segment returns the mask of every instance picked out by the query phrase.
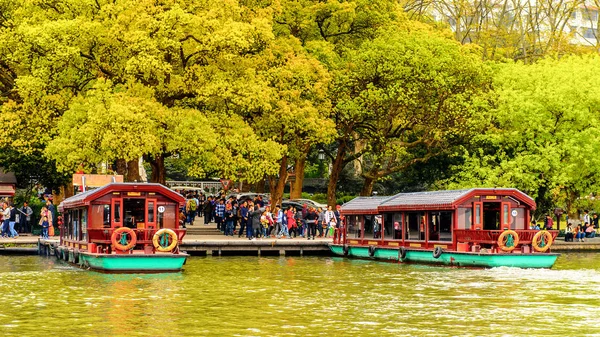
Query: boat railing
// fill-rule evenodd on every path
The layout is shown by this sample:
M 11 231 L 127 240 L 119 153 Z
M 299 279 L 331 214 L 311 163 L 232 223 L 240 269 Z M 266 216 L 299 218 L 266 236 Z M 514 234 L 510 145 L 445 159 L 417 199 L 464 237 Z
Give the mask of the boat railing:
M 455 234 L 456 242 L 459 243 L 488 244 L 497 245 L 499 236 L 504 230 L 454 230 Z M 540 230 L 513 230 L 517 233 L 519 240 L 519 245 L 531 245 L 533 238 Z M 560 231 L 551 230 L 552 238 L 554 240 Z
M 101 229 L 88 229 L 88 235 L 90 242 L 95 243 L 106 244 L 110 244 L 112 234 L 116 228 L 103 228 Z M 131 229 L 135 232 L 137 240 L 137 244 L 152 244 L 152 240 L 155 233 L 161 229 L 149 228 L 143 228 L 145 229 L 137 228 Z M 172 229 L 177 235 L 179 243 L 186 234 L 186 229 L 178 228 L 180 229 Z

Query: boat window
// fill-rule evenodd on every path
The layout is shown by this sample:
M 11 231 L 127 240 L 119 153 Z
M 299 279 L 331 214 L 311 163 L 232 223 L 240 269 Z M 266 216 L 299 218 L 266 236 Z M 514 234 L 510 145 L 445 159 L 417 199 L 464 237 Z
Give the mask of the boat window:
M 72 230 L 74 217 L 74 210 L 69 210 L 69 211 L 68 221 L 63 224 L 67 226 L 66 227 L 64 230 L 64 237 L 68 239 Z
M 402 217 L 402 213 L 397 213 L 393 214 L 393 239 L 397 240 L 401 240 L 402 238 L 402 230 L 403 226 Z
M 154 217 L 154 204 L 153 200 L 151 203 L 149 200 L 148 204 L 147 215 L 147 222 L 151 223 L 155 222 Z
M 420 241 L 425 241 L 425 215 L 421 212 L 408 212 L 406 214 L 407 230 L 405 236 L 405 240 Z
M 69 211 L 63 213 L 63 226 L 68 226 L 68 224 L 70 220 L 70 215 Z M 64 230 L 61 235 L 62 237 L 66 237 L 67 234 Z
M 348 237 L 360 238 L 361 234 L 360 225 L 358 216 L 352 215 L 353 216 L 348 216 L 346 217 L 347 221 L 347 233 Z
M 80 211 L 77 209 L 73 211 L 73 220 L 72 225 L 69 232 L 70 234 L 70 238 L 73 239 L 77 239 L 78 237 L 78 230 L 80 222 Z
M 87 213 L 88 215 L 87 209 L 83 209 L 82 212 L 81 225 L 82 223 L 81 230 L 81 234 L 79 239 L 82 240 L 87 240 L 87 222 L 88 224 L 87 217 Z
M 477 204 L 476 206 L 475 204 L 475 222 L 476 224 L 480 224 L 482 223 L 481 218 L 481 205 Z
M 145 220 L 145 199 L 137 199 L 131 198 L 129 199 L 123 199 L 124 215 L 124 226 L 130 228 L 137 228 L 137 223 L 139 222 L 143 223 Z
M 121 222 L 120 215 L 121 212 L 120 207 L 120 201 L 115 201 L 114 204 L 114 222 Z
M 110 206 L 111 205 L 103 205 L 103 214 L 104 212 L 103 219 L 103 227 L 107 228 L 111 227 Z
M 508 224 L 510 220 L 509 216 L 509 205 L 507 204 L 503 204 L 503 219 L 504 221 L 502 225 L 504 228 L 505 224 Z
M 394 227 L 393 214 L 389 213 L 384 215 L 383 228 L 383 232 L 384 238 L 389 239 L 394 239 L 394 235 L 393 230 L 394 232 Z
M 374 226 L 374 217 L 371 215 L 367 215 L 365 216 L 364 217 L 364 238 L 368 238 L 369 239 L 374 238 L 374 230 L 373 232 Z
M 444 211 L 440 212 L 429 212 L 429 241 L 452 241 L 452 235 L 451 231 L 452 225 L 452 212 L 448 211 Z
M 382 215 L 376 215 L 374 216 L 373 227 L 373 238 L 377 239 L 381 238 L 383 227 L 383 219 Z
M 458 229 L 471 229 L 472 225 L 472 208 L 458 208 L 457 213 L 458 211 Z
M 89 228 L 92 229 L 97 228 L 95 229 L 106 227 L 110 227 L 110 205 L 101 205 L 95 204 L 91 206 L 91 211 L 89 215 Z M 108 209 L 105 208 L 108 207 Z

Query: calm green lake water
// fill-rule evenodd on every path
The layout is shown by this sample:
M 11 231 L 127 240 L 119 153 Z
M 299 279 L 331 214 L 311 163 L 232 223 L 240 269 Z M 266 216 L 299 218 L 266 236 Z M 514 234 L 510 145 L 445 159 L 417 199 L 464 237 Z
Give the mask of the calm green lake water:
M 600 336 L 600 253 L 562 254 L 553 270 L 530 270 L 499 268 L 486 270 L 408 265 L 324 257 L 259 258 L 255 257 L 190 258 L 183 273 L 163 275 L 110 275 L 80 270 L 51 258 L 0 256 L 0 335 L 7 336 L 405 336 Z

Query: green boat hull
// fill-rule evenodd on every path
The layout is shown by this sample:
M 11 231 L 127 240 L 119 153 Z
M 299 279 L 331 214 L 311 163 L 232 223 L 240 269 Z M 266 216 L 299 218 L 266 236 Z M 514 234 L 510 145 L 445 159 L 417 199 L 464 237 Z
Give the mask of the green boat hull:
M 186 260 L 189 255 L 185 254 L 133 254 L 129 255 L 101 254 L 94 254 L 83 252 L 79 254 L 80 265 L 96 270 L 111 272 L 151 273 L 170 272 L 177 272 L 181 270 Z
M 404 258 L 400 260 L 399 253 L 399 249 L 393 248 L 373 247 L 371 256 L 369 247 L 361 246 L 348 246 L 348 257 L 365 258 L 371 258 L 379 260 L 396 261 L 411 263 L 436 264 L 454 266 L 479 267 L 489 268 L 496 267 L 540 268 L 551 268 L 560 254 L 540 253 L 528 254 L 506 253 L 495 254 L 487 253 L 457 252 L 444 251 L 438 258 L 434 258 L 432 250 L 406 250 L 406 254 Z M 330 245 L 331 251 L 337 255 L 344 256 L 344 250 L 342 245 Z

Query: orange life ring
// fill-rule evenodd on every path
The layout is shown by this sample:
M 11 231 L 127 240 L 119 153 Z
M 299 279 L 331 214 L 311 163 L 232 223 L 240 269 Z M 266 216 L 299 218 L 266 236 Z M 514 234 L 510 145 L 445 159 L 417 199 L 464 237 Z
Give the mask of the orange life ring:
M 170 229 L 164 228 L 159 230 L 154 234 L 153 239 L 153 244 L 156 250 L 162 252 L 170 252 L 174 250 L 178 243 L 178 238 L 176 233 Z
M 514 248 L 518 245 L 519 241 L 519 239 L 518 235 L 515 231 L 511 230 L 504 230 L 506 231 L 502 232 L 498 238 L 497 242 L 500 249 L 508 252 L 514 250 Z
M 535 234 L 535 235 L 532 240 L 532 246 L 535 251 L 540 252 L 544 252 L 548 250 L 553 243 L 552 234 L 546 230 L 542 230 Z
M 127 227 L 121 227 L 114 230 L 111 236 L 111 242 L 114 248 L 121 251 L 126 251 L 131 249 L 135 246 L 137 242 L 137 238 L 135 232 L 131 229 Z M 131 237 L 127 240 L 127 236 Z

